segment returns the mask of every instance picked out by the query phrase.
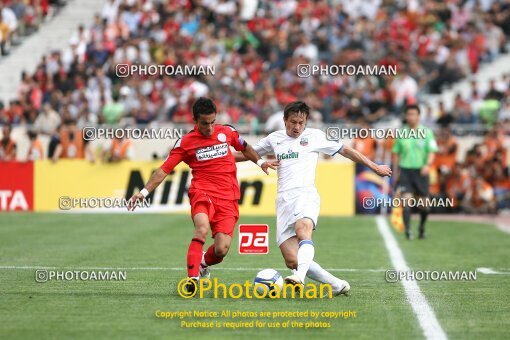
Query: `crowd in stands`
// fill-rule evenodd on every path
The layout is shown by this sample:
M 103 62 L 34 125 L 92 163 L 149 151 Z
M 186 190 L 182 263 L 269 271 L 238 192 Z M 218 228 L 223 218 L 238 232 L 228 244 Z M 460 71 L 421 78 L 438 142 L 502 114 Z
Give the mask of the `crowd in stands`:
M 510 0 L 390 1 L 375 0 L 255 1 L 212 0 L 190 1 L 108 0 L 90 27 L 79 26 L 67 49 L 44 56 L 34 74 L 23 74 L 18 98 L 2 109 L 0 116 L 1 122 L 34 124 L 43 111 L 44 104 L 49 104 L 64 121 L 71 119 L 85 123 L 117 123 L 123 121 L 136 124 L 170 121 L 180 123 L 191 123 L 190 107 L 194 98 L 203 95 L 216 98 L 223 122 L 248 125 L 253 132 L 263 132 L 263 123 L 286 103 L 299 98 L 306 101 L 321 114 L 316 118 L 326 122 L 374 122 L 394 114 L 398 115 L 403 104 L 417 102 L 424 93 L 438 93 L 447 86 L 478 71 L 481 63 L 493 61 L 502 52 L 507 52 L 510 29 Z M 510 76 L 493 80 L 499 95 L 496 99 L 493 92 L 482 93 L 475 88 L 476 96 L 457 100 L 463 104 L 461 109 L 445 108 L 431 113 L 429 119 L 462 123 L 482 122 L 491 125 L 496 121 L 508 120 L 508 92 Z M 398 76 L 340 76 L 299 78 L 296 71 L 298 64 L 357 65 L 397 65 Z M 116 64 L 136 64 L 167 65 L 215 65 L 215 76 L 182 77 L 178 76 L 142 76 L 118 77 L 115 73 Z
M 399 117 L 403 105 L 419 102 L 422 95 L 439 93 L 457 81 L 476 75 L 482 63 L 489 63 L 508 51 L 510 31 L 510 0 L 391 1 L 387 0 L 282 0 L 278 1 L 188 0 L 108 0 L 89 27 L 79 26 L 66 49 L 45 55 L 33 74 L 22 73 L 17 98 L 8 103 L 0 103 L 0 122 L 6 125 L 26 124 L 32 126 L 32 133 L 48 134 L 57 141 L 66 130 L 75 134 L 81 127 L 99 124 L 123 126 L 162 123 L 192 123 L 191 104 L 199 96 L 213 97 L 219 110 L 218 122 L 244 126 L 252 133 L 264 133 L 266 122 L 279 121 L 282 106 L 293 100 L 304 100 L 315 110 L 311 122 L 370 124 L 392 117 Z M 451 124 L 481 124 L 489 131 L 497 130 L 498 139 L 510 128 L 510 74 L 504 74 L 492 81 L 488 90 L 483 92 L 476 80 L 472 82 L 472 93 L 467 97 L 457 96 L 453 107 L 426 108 L 422 114 L 424 125 L 446 129 Z M 397 76 L 315 76 L 301 79 L 296 72 L 298 64 L 351 65 L 397 65 Z M 118 64 L 195 65 L 214 65 L 216 74 L 205 76 L 118 76 L 115 69 Z M 444 193 L 450 174 L 475 168 L 469 154 L 462 165 L 456 164 L 438 176 Z M 472 178 L 481 179 L 493 187 L 499 170 L 495 168 L 492 174 L 471 173 Z M 483 155 L 487 161 L 500 156 L 491 151 Z M 50 158 L 67 153 L 54 147 Z M 504 167 L 502 176 L 508 180 L 508 169 Z M 467 197 L 480 196 L 465 191 Z M 71 139 L 69 145 L 80 142 Z
M 454 211 L 460 210 L 473 213 L 495 213 L 498 209 L 510 208 L 510 179 L 508 165 L 508 151 L 504 144 L 505 136 L 500 125 L 495 125 L 484 138 L 483 142 L 475 144 L 466 154 L 461 162 L 457 162 L 458 142 L 447 127 L 437 132 L 438 151 L 435 160 L 430 191 L 434 195 L 452 198 L 454 202 Z
M 61 7 L 65 6 L 66 0 L 0 0 L 0 61 L 2 56 L 8 55 L 12 46 L 20 44 L 23 38 L 37 31 L 45 19 L 55 15 Z
M 431 127 L 439 126 L 442 127 L 449 126 L 453 123 L 460 124 L 469 124 L 480 123 L 482 128 L 488 129 L 496 124 L 500 124 L 506 131 L 510 131 L 510 74 L 504 74 L 498 79 L 491 79 L 486 90 L 481 89 L 479 84 L 476 80 L 470 81 L 470 92 L 467 97 L 463 97 L 457 92 L 452 106 L 448 109 L 444 103 L 440 101 L 436 112 L 434 113 L 432 109 L 426 107 L 426 114 L 424 118 L 424 123 Z

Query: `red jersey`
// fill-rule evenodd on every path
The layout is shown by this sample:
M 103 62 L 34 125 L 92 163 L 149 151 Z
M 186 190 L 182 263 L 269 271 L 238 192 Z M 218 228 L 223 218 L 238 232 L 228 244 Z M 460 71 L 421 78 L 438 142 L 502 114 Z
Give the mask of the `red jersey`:
M 189 192 L 191 193 L 195 190 L 205 191 L 208 195 L 230 200 L 238 200 L 240 196 L 239 186 L 236 174 L 237 171 L 235 159 L 230 149 L 232 145 L 236 151 L 244 151 L 247 144 L 233 127 L 226 125 L 215 125 L 214 131 L 210 137 L 205 136 L 199 132 L 196 124 L 194 129 L 177 141 L 161 168 L 165 173 L 169 174 L 178 163 L 185 162 L 192 170 L 192 180 Z

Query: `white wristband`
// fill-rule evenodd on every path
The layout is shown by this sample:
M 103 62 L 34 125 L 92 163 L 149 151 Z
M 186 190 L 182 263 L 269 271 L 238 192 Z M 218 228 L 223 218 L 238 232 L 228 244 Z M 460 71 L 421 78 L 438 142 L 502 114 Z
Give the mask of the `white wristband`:
M 144 197 L 145 198 L 149 195 L 149 191 L 145 188 L 143 188 L 140 192 Z
M 260 168 L 264 162 L 265 164 L 265 160 L 261 159 L 260 158 L 257 162 L 257 164 Z

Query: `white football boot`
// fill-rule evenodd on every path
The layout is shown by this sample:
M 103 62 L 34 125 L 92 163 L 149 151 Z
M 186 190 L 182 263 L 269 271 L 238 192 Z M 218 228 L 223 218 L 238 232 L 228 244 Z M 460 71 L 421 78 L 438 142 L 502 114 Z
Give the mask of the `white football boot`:
M 350 284 L 346 281 L 341 279 L 337 279 L 335 284 L 336 285 L 332 286 L 332 290 L 333 296 L 337 296 L 343 294 L 347 295 L 347 294 L 350 290 Z
M 304 289 L 304 283 L 297 275 L 293 274 L 294 275 L 287 276 L 284 280 L 286 284 L 289 284 L 294 286 L 297 290 L 301 290 Z

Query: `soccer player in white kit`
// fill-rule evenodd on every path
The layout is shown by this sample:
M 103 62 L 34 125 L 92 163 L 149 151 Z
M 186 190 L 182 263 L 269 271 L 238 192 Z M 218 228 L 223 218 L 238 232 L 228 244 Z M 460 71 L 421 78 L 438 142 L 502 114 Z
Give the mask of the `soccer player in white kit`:
M 313 260 L 315 251 L 312 239 L 312 231 L 316 228 L 320 207 L 320 198 L 315 185 L 315 176 L 319 153 L 323 153 L 333 156 L 338 153 L 345 157 L 368 167 L 380 176 L 391 176 L 391 168 L 385 165 L 378 165 L 371 161 L 359 152 L 337 141 L 328 140 L 324 132 L 318 129 L 306 128 L 306 124 L 310 109 L 305 102 L 297 101 L 288 104 L 284 110 L 285 129 L 273 132 L 253 146 L 260 156 L 274 154 L 279 162 L 276 205 L 277 225 L 277 241 L 288 268 L 292 269 L 293 274 L 285 278 L 286 283 L 293 284 L 300 288 L 304 287 L 305 276 L 322 283 L 331 284 L 334 295 L 346 293 L 351 289 L 348 282 L 335 277 Z M 236 161 L 244 161 L 245 157 L 240 153 L 235 153 Z

